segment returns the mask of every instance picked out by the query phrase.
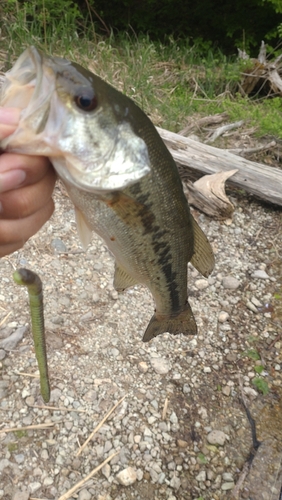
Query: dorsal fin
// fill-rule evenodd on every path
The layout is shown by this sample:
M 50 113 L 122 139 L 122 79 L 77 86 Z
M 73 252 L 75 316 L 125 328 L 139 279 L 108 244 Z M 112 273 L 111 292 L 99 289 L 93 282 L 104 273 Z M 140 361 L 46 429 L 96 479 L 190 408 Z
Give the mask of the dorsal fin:
M 215 262 L 213 251 L 211 246 L 207 238 L 203 232 L 194 218 L 192 217 L 193 224 L 194 238 L 194 253 L 191 260 L 191 263 L 203 276 L 208 277 L 214 268 Z

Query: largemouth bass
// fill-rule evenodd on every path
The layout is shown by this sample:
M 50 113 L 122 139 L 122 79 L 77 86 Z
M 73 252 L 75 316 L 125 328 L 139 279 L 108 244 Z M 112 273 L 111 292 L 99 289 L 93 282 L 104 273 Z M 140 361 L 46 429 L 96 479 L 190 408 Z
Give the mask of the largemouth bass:
M 202 275 L 208 276 L 214 267 L 214 258 L 210 244 L 191 214 L 182 186 L 175 162 L 148 117 L 134 102 L 101 79 L 79 65 L 61 58 L 48 56 L 31 46 L 22 54 L 13 67 L 5 76 L 0 105 L 6 107 L 18 107 L 22 109 L 19 125 L 15 132 L 3 141 L 1 146 L 4 151 L 48 156 L 64 184 L 75 207 L 78 230 L 83 246 L 87 246 L 93 230 L 102 237 L 115 258 L 114 286 L 118 292 L 138 283 L 146 285 L 154 297 L 156 308 L 143 337 L 145 342 L 164 332 L 190 334 L 195 334 L 198 329 L 187 297 L 187 262 L 191 262 Z

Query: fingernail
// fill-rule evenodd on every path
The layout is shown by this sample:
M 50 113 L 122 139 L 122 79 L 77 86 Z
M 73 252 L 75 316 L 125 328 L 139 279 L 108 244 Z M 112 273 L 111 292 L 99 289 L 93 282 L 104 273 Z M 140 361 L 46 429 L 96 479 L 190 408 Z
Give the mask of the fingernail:
M 11 170 L 0 174 L 0 193 L 2 193 L 13 189 L 17 189 L 23 183 L 26 178 L 26 173 L 24 172 L 26 171 L 14 169 L 16 170 Z
M 20 116 L 21 109 L 17 108 L 8 108 L 0 107 L 0 121 L 2 124 L 13 125 L 18 123 Z

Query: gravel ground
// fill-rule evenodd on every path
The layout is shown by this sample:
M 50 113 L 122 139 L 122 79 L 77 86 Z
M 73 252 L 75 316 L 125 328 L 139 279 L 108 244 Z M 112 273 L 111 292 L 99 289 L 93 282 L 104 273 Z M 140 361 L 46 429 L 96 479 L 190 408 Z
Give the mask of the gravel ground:
M 77 498 L 81 500 L 145 500 L 229 499 L 233 498 L 278 500 L 281 486 L 282 433 L 281 390 L 281 350 L 282 306 L 278 296 L 282 287 L 281 247 L 282 213 L 239 193 L 231 197 L 236 207 L 232 221 L 219 222 L 193 211 L 213 245 L 217 267 L 209 279 L 204 279 L 189 264 L 189 288 L 190 302 L 198 324 L 198 336 L 192 337 L 163 335 L 144 345 L 141 340 L 154 308 L 151 294 L 140 285 L 119 294 L 113 289 L 113 260 L 103 242 L 95 235 L 86 253 L 81 251 L 76 233 L 73 208 L 59 184 L 55 189 L 56 212 L 48 224 L 18 252 L 1 260 L 0 311 L 0 499 L 11 500 Z M 52 392 L 50 405 L 59 409 L 51 410 L 44 408 L 39 389 L 38 373 L 30 331 L 26 289 L 15 286 L 12 279 L 12 269 L 25 266 L 39 273 L 44 284 L 48 353 Z M 114 452 L 118 452 L 113 459 L 71 496 L 62 496 Z M 253 450 L 251 426 L 242 402 L 242 397 L 255 422 L 260 445 L 251 464 L 247 462 Z M 123 400 L 77 457 L 78 450 L 106 414 L 125 395 Z M 4 432 L 7 428 L 31 426 L 46 423 L 51 427 Z M 270 392 L 264 394 L 252 383 L 258 378 Z

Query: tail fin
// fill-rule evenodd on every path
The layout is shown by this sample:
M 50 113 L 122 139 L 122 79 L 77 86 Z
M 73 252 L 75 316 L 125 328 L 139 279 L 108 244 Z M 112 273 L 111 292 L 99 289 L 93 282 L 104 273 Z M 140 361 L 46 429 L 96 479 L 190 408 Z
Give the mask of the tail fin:
M 185 306 L 185 309 L 175 316 L 167 317 L 163 316 L 158 318 L 157 314 L 154 314 L 150 321 L 143 337 L 143 342 L 147 342 L 149 341 L 158 335 L 163 333 L 168 332 L 175 335 L 176 334 L 183 333 L 184 335 L 193 334 L 197 334 L 197 326 L 195 321 L 194 316 L 189 303 L 187 302 Z

